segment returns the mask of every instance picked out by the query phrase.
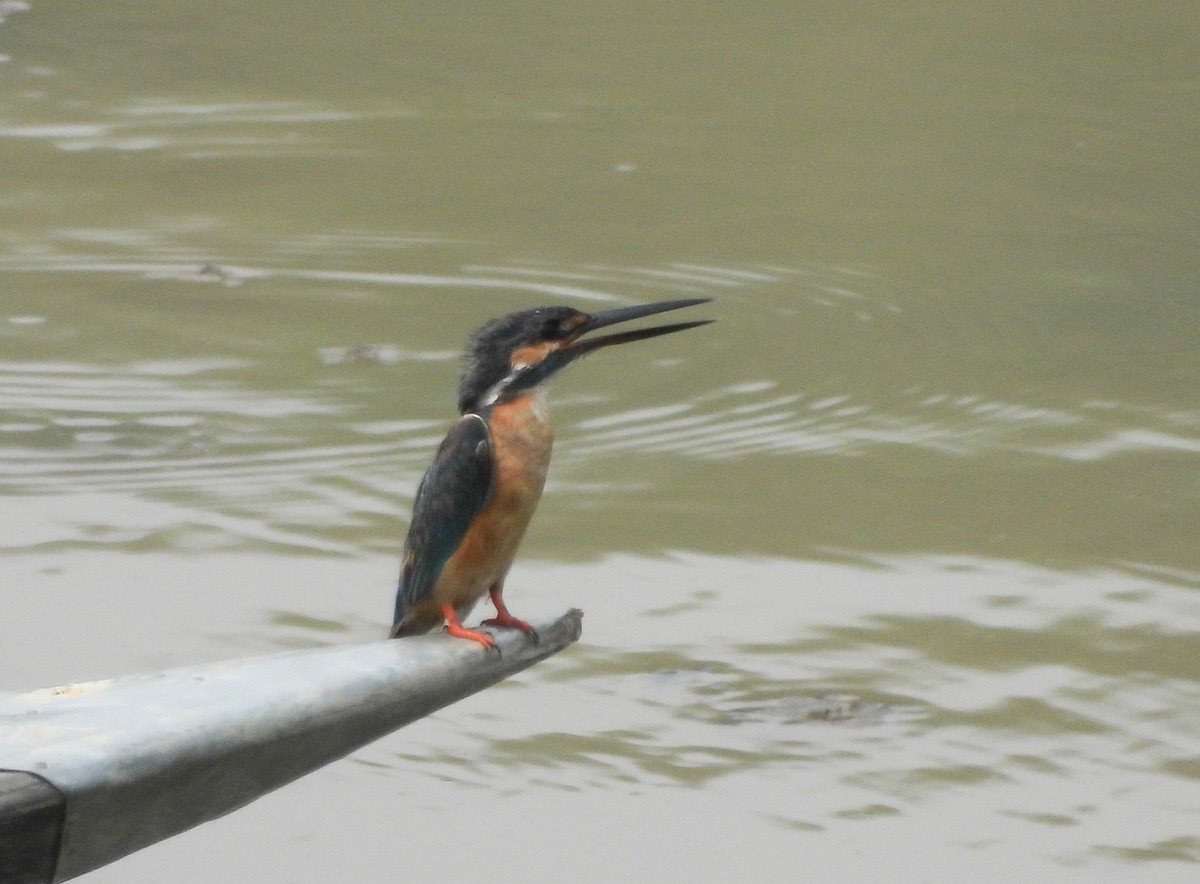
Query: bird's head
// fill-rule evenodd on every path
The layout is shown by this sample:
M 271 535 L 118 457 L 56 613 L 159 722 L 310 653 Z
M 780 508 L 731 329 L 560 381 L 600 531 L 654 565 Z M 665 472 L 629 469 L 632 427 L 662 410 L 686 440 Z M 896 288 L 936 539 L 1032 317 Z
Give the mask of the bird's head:
M 703 303 L 711 299 L 701 298 L 668 301 L 608 310 L 590 314 L 565 306 L 540 308 L 518 312 L 490 321 L 473 334 L 468 345 L 465 365 L 458 387 L 458 404 L 460 413 L 479 410 L 530 391 L 546 381 L 557 371 L 588 353 L 610 345 L 640 340 L 704 325 L 712 320 L 693 321 L 633 330 L 585 339 L 581 337 L 594 330 L 620 322 Z

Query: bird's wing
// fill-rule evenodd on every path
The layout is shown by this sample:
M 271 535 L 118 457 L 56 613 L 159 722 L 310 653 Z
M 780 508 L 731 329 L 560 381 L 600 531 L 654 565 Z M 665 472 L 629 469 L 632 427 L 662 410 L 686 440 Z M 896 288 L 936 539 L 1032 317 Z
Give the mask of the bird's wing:
M 418 489 L 404 549 L 403 561 L 396 601 L 394 625 L 399 623 L 409 608 L 431 592 L 446 562 L 458 547 L 475 515 L 485 506 L 490 497 L 493 483 L 493 457 L 490 433 L 485 420 L 478 414 L 466 414 L 453 426 L 440 446 Z

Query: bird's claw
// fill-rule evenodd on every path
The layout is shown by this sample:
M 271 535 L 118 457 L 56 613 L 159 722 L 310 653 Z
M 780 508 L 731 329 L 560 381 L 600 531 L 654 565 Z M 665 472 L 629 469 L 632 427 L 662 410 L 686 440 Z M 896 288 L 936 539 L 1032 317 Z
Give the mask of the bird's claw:
M 499 648 L 496 644 L 495 638 L 486 632 L 476 629 L 471 629 L 457 624 L 449 624 L 445 627 L 448 634 L 455 637 L 467 639 L 476 642 L 484 647 L 485 650 L 495 649 L 499 652 Z
M 535 628 L 527 622 L 509 615 L 490 618 L 482 621 L 481 625 L 504 628 L 513 628 L 521 631 L 528 636 L 535 645 L 539 644 L 540 640 L 540 636 Z

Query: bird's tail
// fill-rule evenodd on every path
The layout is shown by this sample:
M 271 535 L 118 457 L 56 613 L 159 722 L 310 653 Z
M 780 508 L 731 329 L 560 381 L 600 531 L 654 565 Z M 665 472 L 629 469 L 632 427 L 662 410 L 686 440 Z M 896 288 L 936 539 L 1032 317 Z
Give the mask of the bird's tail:
M 404 591 L 404 580 L 402 575 L 398 586 L 392 627 L 388 638 L 395 638 L 426 633 L 441 623 L 442 618 L 437 607 L 427 600 L 419 600 L 415 602 L 406 599 Z
M 406 612 L 405 600 L 403 590 L 404 586 L 403 575 L 401 575 L 397 588 L 395 602 L 393 624 L 388 638 L 396 638 L 405 634 L 402 630 L 404 617 Z

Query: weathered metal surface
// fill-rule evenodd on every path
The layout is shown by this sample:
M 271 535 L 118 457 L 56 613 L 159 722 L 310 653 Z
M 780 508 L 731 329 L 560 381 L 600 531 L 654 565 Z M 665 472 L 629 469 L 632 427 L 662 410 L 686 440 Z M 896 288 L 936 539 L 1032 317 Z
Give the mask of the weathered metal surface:
M 572 610 L 556 621 L 538 625 L 539 643 L 514 630 L 496 631 L 497 650 L 441 635 L 311 650 L 0 696 L 0 769 L 34 772 L 65 796 L 65 815 L 55 881 L 65 880 L 234 809 L 389 732 L 512 675 L 574 642 L 581 632 L 581 613 Z

